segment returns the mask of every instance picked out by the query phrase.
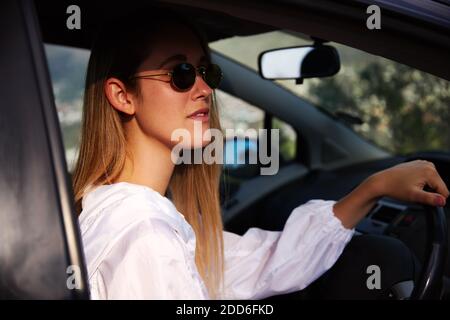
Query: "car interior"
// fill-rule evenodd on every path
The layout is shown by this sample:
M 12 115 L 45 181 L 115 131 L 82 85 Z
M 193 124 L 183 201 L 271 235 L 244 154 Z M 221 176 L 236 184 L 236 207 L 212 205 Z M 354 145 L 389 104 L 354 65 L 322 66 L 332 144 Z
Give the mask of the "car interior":
M 0 30 L 0 40 L 9 46 L 0 56 L 0 68 L 9 80 L 0 90 L 5 100 L 1 103 L 0 134 L 0 198 L 4 208 L 0 214 L 0 298 L 63 299 L 89 299 L 89 291 L 80 237 L 73 206 L 70 168 L 79 129 L 81 106 L 80 92 L 70 92 L 72 82 L 63 79 L 80 75 L 77 84 L 82 85 L 84 71 L 95 32 L 103 21 L 136 10 L 148 10 L 150 17 L 153 8 L 166 7 L 187 15 L 199 24 L 210 42 L 213 62 L 221 66 L 225 76 L 217 96 L 222 104 L 231 103 L 248 112 L 247 128 L 271 129 L 280 128 L 283 141 L 278 172 L 273 175 L 259 175 L 265 164 L 238 164 L 235 159 L 257 153 L 260 147 L 258 138 L 227 137 L 225 152 L 235 153 L 224 165 L 220 187 L 224 226 L 226 230 L 242 235 L 252 227 L 280 231 L 294 208 L 312 199 L 339 200 L 374 173 L 400 163 L 417 159 L 432 161 L 446 184 L 450 187 L 450 118 L 449 114 L 450 46 L 450 4 L 445 1 L 424 1 L 423 5 L 414 5 L 399 1 L 376 1 L 383 9 L 383 29 L 372 31 L 365 28 L 366 8 L 371 1 L 251 1 L 128 1 L 126 5 L 115 1 L 7 1 L 1 5 L 0 19 L 10 27 Z M 378 57 L 406 66 L 414 76 L 424 73 L 434 76 L 432 85 L 448 94 L 434 105 L 443 108 L 437 114 L 448 120 L 433 133 L 433 143 L 423 132 L 424 146 L 401 130 L 402 138 L 413 146 L 408 149 L 390 148 L 372 137 L 371 125 L 386 128 L 344 108 L 331 111 L 305 93 L 343 74 L 352 76 L 348 62 L 359 54 L 362 61 Z M 449 226 L 450 204 L 440 209 L 383 197 L 355 229 L 358 235 L 386 236 L 402 241 L 417 257 L 421 266 L 420 278 L 408 292 L 396 295 L 396 299 L 450 299 Z M 321 53 L 311 57 L 300 76 L 271 77 L 264 73 L 263 55 L 277 50 L 301 46 Z M 67 7 L 74 4 L 81 8 L 82 26 L 80 30 L 66 29 Z M 67 289 L 67 266 L 80 265 L 80 286 L 71 291 Z M 255 54 L 245 60 L 241 51 L 231 52 L 242 40 L 255 43 Z M 296 40 L 291 43 L 274 42 L 276 46 L 258 47 L 268 36 Z M 225 127 L 238 128 L 232 110 L 224 111 Z M 386 92 L 370 87 L 367 102 Z M 344 95 L 336 88 L 330 100 Z M 394 96 L 401 90 L 394 87 L 386 95 Z M 398 120 L 391 125 L 400 127 L 402 116 L 396 112 Z M 65 103 L 64 94 L 76 96 L 69 103 Z M 302 298 L 301 293 L 276 298 Z M 343 100 L 344 107 L 358 102 Z M 360 101 L 350 93 L 349 98 Z

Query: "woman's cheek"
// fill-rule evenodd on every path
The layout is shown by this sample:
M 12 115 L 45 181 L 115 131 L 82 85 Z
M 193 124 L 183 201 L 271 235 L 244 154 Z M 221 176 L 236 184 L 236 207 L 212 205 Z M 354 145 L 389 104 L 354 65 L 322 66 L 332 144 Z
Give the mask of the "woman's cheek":
M 141 112 L 141 124 L 147 135 L 154 137 L 170 148 L 180 147 L 187 149 L 199 148 L 205 146 L 211 141 L 207 131 L 209 128 L 209 122 L 194 121 L 186 116 L 190 110 L 188 110 L 189 98 L 189 94 L 174 94 L 173 89 L 167 90 L 164 88 L 159 88 L 159 90 L 148 90 L 145 92 Z

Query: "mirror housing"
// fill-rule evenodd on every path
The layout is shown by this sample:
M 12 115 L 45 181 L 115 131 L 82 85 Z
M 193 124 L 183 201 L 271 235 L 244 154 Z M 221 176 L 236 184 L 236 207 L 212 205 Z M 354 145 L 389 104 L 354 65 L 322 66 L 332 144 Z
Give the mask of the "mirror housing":
M 262 78 L 270 80 L 283 79 L 296 79 L 296 83 L 301 84 L 305 78 L 318 78 L 331 76 L 336 74 L 340 69 L 340 59 L 337 51 L 334 47 L 320 44 L 313 44 L 315 45 L 292 47 L 275 49 L 262 52 L 258 58 L 259 73 Z

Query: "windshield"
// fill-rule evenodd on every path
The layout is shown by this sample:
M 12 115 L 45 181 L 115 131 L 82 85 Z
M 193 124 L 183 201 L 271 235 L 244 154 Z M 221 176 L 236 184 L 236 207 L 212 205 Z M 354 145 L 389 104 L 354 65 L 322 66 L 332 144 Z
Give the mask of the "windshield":
M 334 43 L 326 43 L 338 49 L 341 60 L 341 69 L 338 74 L 332 77 L 317 79 L 306 79 L 302 85 L 296 85 L 294 80 L 277 80 L 276 82 L 301 97 L 312 102 L 316 106 L 336 116 L 337 119 L 345 123 L 360 135 L 386 150 L 395 154 L 405 154 L 429 150 L 450 151 L 450 88 L 449 81 L 436 77 L 408 66 L 349 47 Z M 257 71 L 257 59 L 260 52 L 271 49 L 292 46 L 313 44 L 308 38 L 291 32 L 276 31 L 253 36 L 235 37 L 210 43 L 212 49 Z

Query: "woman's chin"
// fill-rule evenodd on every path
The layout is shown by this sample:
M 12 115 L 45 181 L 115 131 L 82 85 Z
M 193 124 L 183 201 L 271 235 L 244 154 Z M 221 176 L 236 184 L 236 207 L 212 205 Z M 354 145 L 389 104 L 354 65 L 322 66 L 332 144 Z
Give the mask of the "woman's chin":
M 192 141 L 188 148 L 191 149 L 198 149 L 206 147 L 207 145 L 211 143 L 211 140 L 209 139 L 204 139 L 201 141 Z
M 212 140 L 208 139 L 203 139 L 200 141 L 193 141 L 179 142 L 174 145 L 172 143 L 172 148 L 176 148 L 175 147 L 180 149 L 191 150 L 203 148 L 210 144 Z

